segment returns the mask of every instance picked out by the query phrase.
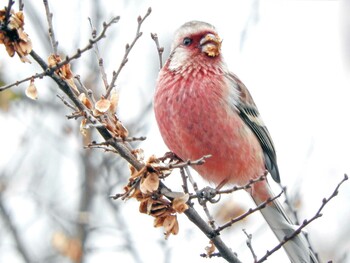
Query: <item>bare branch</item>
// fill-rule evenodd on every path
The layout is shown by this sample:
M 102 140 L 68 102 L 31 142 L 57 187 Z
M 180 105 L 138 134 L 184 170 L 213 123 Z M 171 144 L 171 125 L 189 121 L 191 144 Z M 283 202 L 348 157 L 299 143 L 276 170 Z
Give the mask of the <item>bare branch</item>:
M 245 229 L 242 229 L 245 234 L 247 237 L 246 243 L 252 254 L 254 261 L 254 263 L 257 262 L 257 255 L 256 255 L 252 245 L 252 234 L 248 234 Z
M 64 97 L 57 94 L 56 96 L 61 100 L 64 104 L 65 105 L 74 111 L 77 111 L 77 109 L 67 101 Z
M 128 61 L 128 56 L 130 52 L 139 38 L 142 36 L 142 32 L 140 32 L 142 23 L 144 22 L 147 17 L 151 14 L 152 9 L 150 8 L 148 8 L 147 12 L 143 18 L 140 15 L 137 20 L 138 24 L 138 25 L 135 37 L 131 44 L 126 44 L 124 57 L 123 58 L 121 63 L 117 71 L 115 72 L 113 72 L 113 76 L 111 82 L 108 87 L 104 96 L 106 98 L 108 98 L 110 93 L 115 86 L 115 83 L 122 69 Z
M 162 55 L 164 51 L 164 48 L 162 47 L 160 47 L 158 36 L 156 33 L 151 33 L 151 37 L 154 41 L 156 45 L 158 55 L 159 59 L 160 68 L 161 70 L 163 66 Z
M 23 11 L 24 5 L 22 0 L 19 0 L 18 4 L 19 6 L 19 11 Z
M 189 193 L 188 187 L 187 180 L 188 177 L 187 177 L 183 167 L 181 168 L 180 169 L 180 173 L 182 178 L 183 184 L 182 186 L 184 193 Z
M 258 263 L 265 261 L 270 255 L 271 255 L 278 250 L 287 242 L 292 239 L 299 234 L 300 234 L 303 229 L 312 222 L 323 215 L 321 213 L 323 209 L 334 197 L 338 195 L 339 189 L 342 184 L 347 180 L 348 180 L 348 177 L 345 173 L 344 176 L 342 180 L 338 184 L 333 192 L 328 198 L 324 198 L 320 207 L 316 213 L 313 217 L 309 219 L 305 219 L 299 227 L 290 235 L 285 237 L 283 241 L 284 242 L 281 242 L 275 247 L 271 250 L 266 252 L 266 254 L 261 258 L 256 262 Z
M 240 261 L 230 248 L 226 246 L 226 245 L 219 236 L 217 231 L 212 229 L 199 215 L 196 211 L 196 210 L 191 207 L 184 212 L 190 221 L 194 223 L 213 243 L 218 250 L 219 250 L 221 257 L 222 257 L 226 260 L 231 263 L 236 263 L 240 262 Z
M 49 5 L 47 0 L 43 0 L 43 1 L 45 8 L 48 25 L 49 38 L 50 40 L 53 53 L 53 54 L 57 55 L 58 54 L 57 49 L 58 45 L 58 41 L 56 41 L 54 32 L 52 23 L 52 19 L 53 15 L 50 11 Z
M 97 43 L 94 44 L 94 49 L 96 57 L 97 58 L 99 67 L 102 80 L 106 89 L 108 89 L 108 82 L 106 73 L 104 67 L 103 63 L 103 59 L 101 58 Z M 92 34 L 91 32 L 93 38 L 97 37 L 96 36 L 96 28 L 93 26 L 91 18 L 89 18 L 88 17 L 92 32 Z
M 14 86 L 18 86 L 19 84 L 23 83 L 32 79 L 41 78 L 50 74 L 65 65 L 69 63 L 73 60 L 78 58 L 85 52 L 91 49 L 95 43 L 96 43 L 106 36 L 105 35 L 105 34 L 108 28 L 109 27 L 114 23 L 118 22 L 119 20 L 119 16 L 118 16 L 114 18 L 108 23 L 104 23 L 103 25 L 103 29 L 99 36 L 93 39 L 89 39 L 89 43 L 85 48 L 81 49 L 78 49 L 77 52 L 70 57 L 67 56 L 62 62 L 58 63 L 53 67 L 49 68 L 44 60 L 33 50 L 30 53 L 34 60 L 36 60 L 40 66 L 44 69 L 44 72 L 38 73 L 32 76 L 28 77 L 24 79 L 11 84 L 0 87 L 0 92 L 5 90 Z
M 38 78 L 42 78 L 48 74 L 45 72 L 41 72 L 43 73 L 38 73 L 34 75 L 21 80 L 11 84 L 2 86 L 0 88 L 0 92 L 1 92 L 12 87 L 17 86 L 25 82 L 29 81 L 33 79 L 33 80 Z
M 226 228 L 230 227 L 235 223 L 242 220 L 253 213 L 262 209 L 266 207 L 266 205 L 267 205 L 275 200 L 281 196 L 283 192 L 280 192 L 280 193 L 272 198 L 269 198 L 265 201 L 254 208 L 250 208 L 247 212 L 237 217 L 232 219 L 227 223 L 217 228 L 216 231 L 219 233 Z
M 250 188 L 251 188 L 252 185 L 258 182 L 264 181 L 266 178 L 266 174 L 261 176 L 256 179 L 251 179 L 246 185 L 240 186 L 233 186 L 232 188 L 224 190 L 218 190 L 217 193 L 220 194 L 227 194 L 232 193 L 239 190 L 246 190 Z
M 201 165 L 205 163 L 205 160 L 211 157 L 211 155 L 206 155 L 196 160 L 188 160 L 184 162 L 180 162 L 175 164 L 171 164 L 171 162 L 167 167 L 168 169 L 179 168 L 183 168 L 187 166 Z

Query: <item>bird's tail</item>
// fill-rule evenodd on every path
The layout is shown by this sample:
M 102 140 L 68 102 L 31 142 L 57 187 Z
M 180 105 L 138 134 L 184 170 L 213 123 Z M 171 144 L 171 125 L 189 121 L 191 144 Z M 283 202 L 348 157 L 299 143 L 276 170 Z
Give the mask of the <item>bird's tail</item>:
M 290 219 L 287 215 L 285 211 L 282 206 L 276 198 L 275 200 L 267 204 L 264 208 L 260 210 L 263 216 L 274 233 L 281 243 L 285 238 L 290 236 L 294 233 L 297 228 Z M 308 241 L 302 232 L 290 240 L 286 242 L 283 246 L 289 258 L 292 263 L 318 263 L 318 261 L 311 249 Z M 270 187 L 266 180 L 256 183 L 253 185 L 250 193 L 256 205 L 260 205 L 268 199 L 274 196 Z

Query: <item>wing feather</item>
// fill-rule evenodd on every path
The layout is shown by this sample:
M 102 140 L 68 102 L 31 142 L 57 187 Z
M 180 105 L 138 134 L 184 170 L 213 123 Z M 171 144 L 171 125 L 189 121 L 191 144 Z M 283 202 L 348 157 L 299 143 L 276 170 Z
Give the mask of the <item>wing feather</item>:
M 280 183 L 280 179 L 279 172 L 277 164 L 275 148 L 272 139 L 268 130 L 261 118 L 258 110 L 248 90 L 245 86 L 235 75 L 231 73 L 229 78 L 231 78 L 235 83 L 236 88 L 238 89 L 239 93 L 240 102 L 236 106 L 242 119 L 251 129 L 254 133 L 258 139 L 263 150 L 265 159 L 265 165 L 267 169 L 270 173 L 273 179 L 278 183 Z

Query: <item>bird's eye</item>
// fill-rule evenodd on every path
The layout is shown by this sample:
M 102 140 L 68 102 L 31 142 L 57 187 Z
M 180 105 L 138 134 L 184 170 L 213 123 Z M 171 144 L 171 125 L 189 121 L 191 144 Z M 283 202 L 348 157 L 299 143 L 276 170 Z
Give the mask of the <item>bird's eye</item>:
M 192 39 L 187 37 L 186 36 L 183 40 L 183 44 L 186 46 L 190 46 L 192 42 Z

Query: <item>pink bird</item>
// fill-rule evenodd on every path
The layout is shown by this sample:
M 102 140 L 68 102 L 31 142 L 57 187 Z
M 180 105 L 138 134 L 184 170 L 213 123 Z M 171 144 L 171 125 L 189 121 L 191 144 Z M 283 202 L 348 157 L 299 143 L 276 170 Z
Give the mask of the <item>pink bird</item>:
M 155 116 L 162 136 L 168 148 L 183 160 L 194 160 L 210 154 L 211 158 L 207 159 L 205 164 L 194 167 L 202 177 L 218 185 L 230 184 L 245 185 L 252 179 L 256 179 L 262 175 L 268 170 L 274 180 L 279 183 L 280 179 L 275 150 L 271 137 L 247 88 L 236 76 L 228 70 L 221 53 L 221 40 L 215 28 L 206 22 L 191 21 L 183 25 L 176 31 L 169 58 L 159 74 L 154 101 Z M 295 231 L 296 227 L 287 216 L 280 203 L 276 200 L 261 211 L 265 219 L 280 241 Z M 300 234 L 286 243 L 284 247 L 292 263 L 318 261 L 310 249 L 304 234 Z M 264 181 L 253 184 L 249 192 L 256 204 L 260 204 L 273 196 L 268 183 Z

